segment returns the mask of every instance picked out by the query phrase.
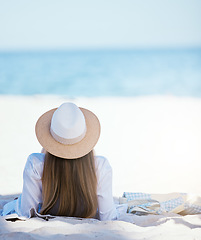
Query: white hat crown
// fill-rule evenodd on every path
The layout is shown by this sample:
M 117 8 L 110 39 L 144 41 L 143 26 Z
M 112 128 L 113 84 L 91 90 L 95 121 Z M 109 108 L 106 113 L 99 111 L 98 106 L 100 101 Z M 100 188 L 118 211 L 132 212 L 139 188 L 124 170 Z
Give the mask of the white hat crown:
M 52 136 L 56 141 L 65 145 L 73 144 L 77 143 L 83 139 L 86 133 L 86 123 L 84 115 L 82 112 L 75 104 L 71 103 L 64 103 L 55 111 L 52 117 L 51 122 L 50 131 Z

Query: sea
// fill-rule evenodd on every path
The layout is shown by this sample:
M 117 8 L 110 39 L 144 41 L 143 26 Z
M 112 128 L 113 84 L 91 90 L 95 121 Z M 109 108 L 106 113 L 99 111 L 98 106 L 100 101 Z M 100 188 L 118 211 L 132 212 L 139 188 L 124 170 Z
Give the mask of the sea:
M 31 51 L 16 51 L 0 52 L 0 95 L 48 95 L 59 95 L 71 97 L 127 97 L 151 95 L 165 95 L 201 97 L 201 48 L 194 48 L 192 49 L 139 49 L 123 50 L 119 49 L 115 50 L 87 50 Z

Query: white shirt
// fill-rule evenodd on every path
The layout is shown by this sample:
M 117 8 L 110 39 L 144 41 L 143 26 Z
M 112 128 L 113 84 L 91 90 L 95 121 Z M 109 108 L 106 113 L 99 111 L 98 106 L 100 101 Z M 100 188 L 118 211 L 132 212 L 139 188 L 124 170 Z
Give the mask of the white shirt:
M 23 176 L 23 188 L 22 193 L 18 199 L 11 202 L 5 205 L 3 209 L 3 216 L 16 212 L 19 215 L 17 216 L 29 218 L 33 216 L 33 209 L 37 212 L 38 207 L 42 202 L 42 181 L 41 179 L 43 171 L 43 167 L 45 155 L 44 153 L 32 153 L 28 158 L 24 169 Z M 117 211 L 114 204 L 112 192 L 112 169 L 107 159 L 98 155 L 95 159 L 96 172 L 98 184 L 97 185 L 97 194 L 98 202 L 99 220 L 112 220 L 117 219 Z

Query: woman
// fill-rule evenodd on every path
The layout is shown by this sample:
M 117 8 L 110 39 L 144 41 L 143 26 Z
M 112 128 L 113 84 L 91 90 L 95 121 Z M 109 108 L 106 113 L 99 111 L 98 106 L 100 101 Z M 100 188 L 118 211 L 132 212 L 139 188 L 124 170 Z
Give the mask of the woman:
M 112 170 L 107 160 L 102 157 L 94 157 L 93 153 L 93 149 L 99 139 L 100 131 L 100 124 L 98 119 L 93 113 L 86 109 L 78 108 L 74 103 L 64 103 L 59 108 L 50 110 L 42 115 L 38 120 L 36 124 L 36 135 L 39 142 L 45 151 L 42 153 L 34 153 L 29 156 L 26 163 L 23 175 L 23 191 L 19 198 L 5 205 L 3 211 L 3 215 L 7 215 L 12 213 L 16 213 L 21 217 L 25 217 L 29 218 L 36 215 L 40 216 L 45 214 L 88 218 L 97 215 L 100 220 L 111 220 L 117 218 L 117 212 L 113 202 L 112 189 Z

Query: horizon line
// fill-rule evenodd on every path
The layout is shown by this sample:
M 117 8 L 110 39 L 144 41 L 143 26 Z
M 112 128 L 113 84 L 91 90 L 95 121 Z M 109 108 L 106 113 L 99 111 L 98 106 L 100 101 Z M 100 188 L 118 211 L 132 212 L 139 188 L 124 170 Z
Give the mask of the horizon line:
M 196 46 L 157 46 L 133 47 L 100 47 L 76 48 L 75 47 L 69 48 L 64 48 L 66 47 L 60 48 L 5 48 L 7 49 L 0 48 L 0 53 L 10 53 L 17 52 L 15 53 L 22 52 L 26 53 L 42 52 L 87 52 L 111 51 L 149 51 L 172 50 L 201 50 L 201 45 L 199 46 L 200 45 Z

